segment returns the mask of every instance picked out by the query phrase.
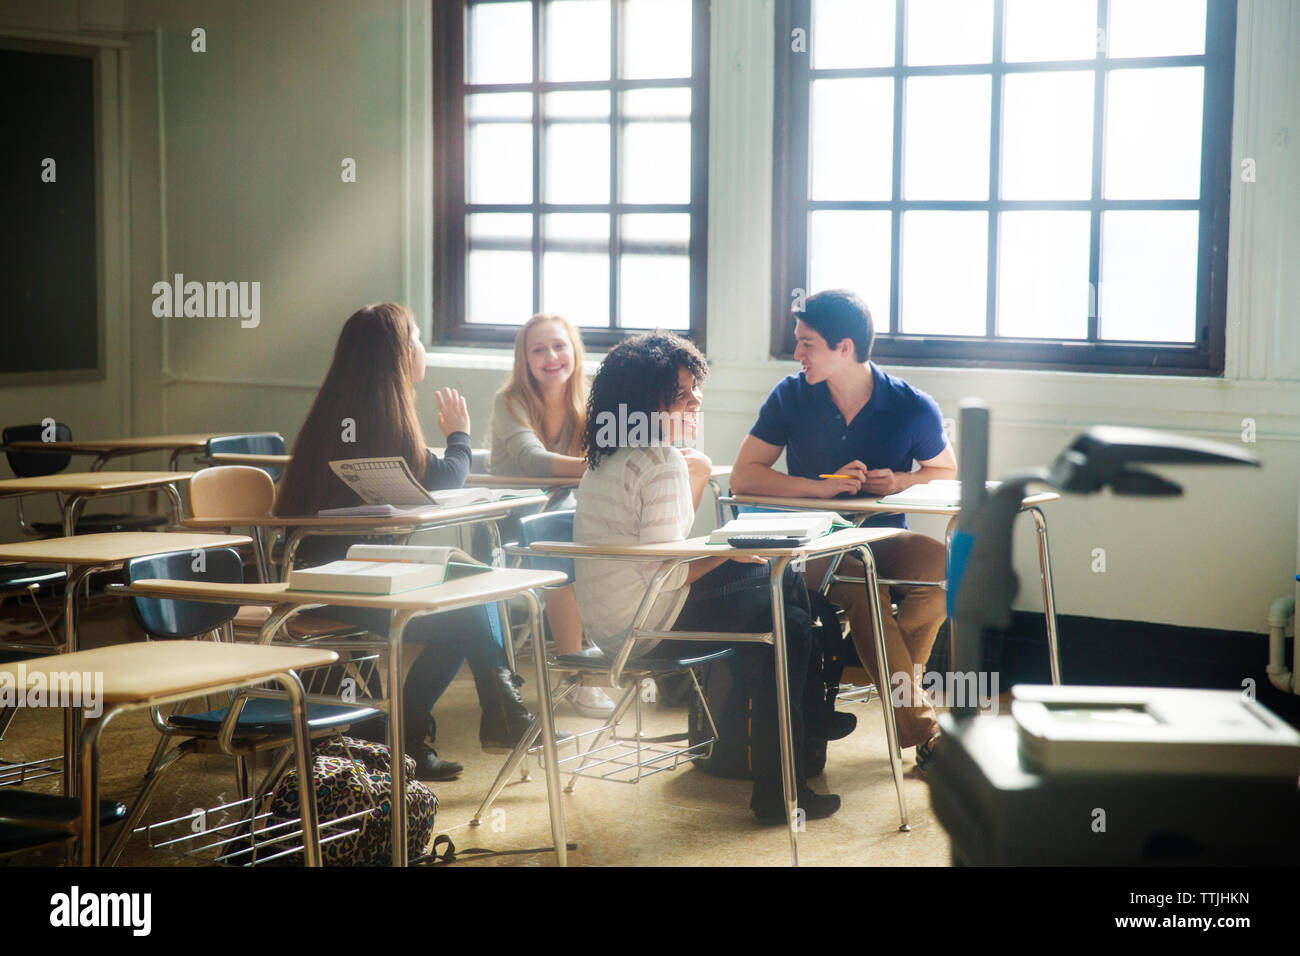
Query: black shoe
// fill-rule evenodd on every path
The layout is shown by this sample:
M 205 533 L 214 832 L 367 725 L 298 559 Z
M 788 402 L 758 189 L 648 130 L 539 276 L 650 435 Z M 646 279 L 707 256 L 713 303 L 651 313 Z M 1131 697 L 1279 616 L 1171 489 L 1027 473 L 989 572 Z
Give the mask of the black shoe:
M 524 679 L 503 666 L 474 674 L 482 712 L 480 727 L 480 740 L 483 751 L 490 753 L 510 753 L 527 733 L 533 721 L 533 717 L 524 704 L 518 689 Z
M 416 763 L 415 779 L 423 781 L 444 781 L 456 778 L 464 771 L 461 763 L 441 759 L 433 748 L 421 743 L 412 748 L 408 746 L 407 753 Z
M 826 740 L 837 740 L 847 737 L 857 728 L 857 716 L 852 713 L 832 711 L 828 715 L 825 731 Z
M 761 825 L 785 825 L 787 821 L 782 789 L 779 784 L 774 788 L 770 786 L 762 787 L 756 781 L 750 807 Z M 803 812 L 803 820 L 807 821 L 827 818 L 837 812 L 841 805 L 840 796 L 833 794 L 818 794 L 805 786 L 799 789 L 797 801 L 797 809 Z
M 924 773 L 928 772 L 931 768 L 935 755 L 934 750 L 941 734 L 936 733 L 930 739 L 916 747 L 915 756 L 915 764 L 918 770 Z

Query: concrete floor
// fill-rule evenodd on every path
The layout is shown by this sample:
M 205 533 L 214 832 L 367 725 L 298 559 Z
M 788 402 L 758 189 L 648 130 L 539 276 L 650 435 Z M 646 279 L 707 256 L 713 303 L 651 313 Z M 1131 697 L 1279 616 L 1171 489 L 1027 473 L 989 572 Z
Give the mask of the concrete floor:
M 635 785 L 580 779 L 574 792 L 563 796 L 573 866 L 674 866 L 787 865 L 790 844 L 784 827 L 759 827 L 748 809 L 749 782 L 719 779 L 687 767 L 654 775 Z M 949 862 L 948 838 L 931 812 L 928 785 L 912 766 L 912 750 L 904 751 L 911 832 L 902 833 L 886 748 L 880 703 L 840 705 L 858 714 L 859 726 L 850 737 L 831 744 L 825 775 L 811 781 L 816 791 L 840 793 L 844 805 L 832 819 L 810 822 L 798 841 L 802 865 L 946 866 Z M 466 765 L 458 780 L 431 784 L 439 800 L 438 831 L 448 833 L 458 846 L 508 850 L 547 847 L 551 844 L 544 778 L 534 762 L 531 781 L 508 784 L 481 828 L 467 824 L 505 758 L 481 752 L 477 739 L 479 711 L 472 681 L 466 670 L 438 703 L 439 752 Z M 232 760 L 217 756 L 184 757 L 164 783 L 145 817 L 146 823 L 173 818 L 234 799 Z M 101 741 L 102 795 L 129 802 L 158 740 L 146 713 L 116 719 Z M 62 737 L 61 711 L 20 711 L 0 745 L 0 760 L 17 761 L 59 753 Z M 139 636 L 117 600 L 99 598 L 84 618 L 83 647 Z M 131 838 L 119 866 L 201 866 L 201 861 L 150 848 L 141 834 Z M 649 703 L 644 712 L 647 732 L 666 733 L 685 728 L 687 711 Z M 549 851 L 475 859 L 457 865 L 551 866 L 555 859 Z M 559 726 L 576 732 L 598 725 L 562 704 L 558 717 Z M 56 792 L 59 777 L 32 783 L 31 788 Z M 58 856 L 37 854 L 24 861 L 35 864 L 58 863 Z M 531 679 L 523 691 L 531 708 L 535 701 Z M 522 660 L 519 667 L 526 676 L 532 670 Z

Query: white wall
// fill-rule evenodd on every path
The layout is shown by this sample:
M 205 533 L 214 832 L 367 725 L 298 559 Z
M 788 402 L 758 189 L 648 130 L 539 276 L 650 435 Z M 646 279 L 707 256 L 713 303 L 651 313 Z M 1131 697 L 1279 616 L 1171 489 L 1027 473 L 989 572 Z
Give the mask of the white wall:
M 424 317 L 429 307 L 428 0 L 218 0 L 24 3 L 0 11 L 0 26 L 89 34 L 120 23 L 130 44 L 125 127 L 131 131 L 129 243 L 111 239 L 129 270 L 128 320 L 109 314 L 110 378 L 93 386 L 0 389 L 4 420 L 39 417 L 57 400 L 82 434 L 237 428 L 277 429 L 292 439 L 329 360 L 335 332 L 355 306 L 382 299 L 406 300 Z M 1102 422 L 1160 427 L 1237 441 L 1244 417 L 1256 419 L 1263 471 L 1188 473 L 1184 501 L 1142 505 L 1100 497 L 1062 502 L 1049 510 L 1060 612 L 1258 631 L 1269 601 L 1294 587 L 1300 464 L 1300 350 L 1290 313 L 1300 295 L 1300 164 L 1294 156 L 1300 133 L 1300 6 L 1285 0 L 1240 0 L 1233 155 L 1257 160 L 1257 182 L 1232 184 L 1227 374 L 1223 380 L 891 368 L 932 393 L 950 416 L 965 395 L 985 397 L 995 413 L 993 471 L 1050 460 L 1082 426 Z M 704 449 L 719 462 L 731 460 L 768 388 L 791 367 L 767 358 L 770 259 L 772 0 L 713 0 L 708 338 L 711 364 Z M 150 285 L 176 271 L 197 278 L 262 282 L 262 325 L 240 330 L 237 320 L 155 320 Z M 433 420 L 432 386 L 452 384 L 467 390 L 479 435 L 506 364 L 501 352 L 445 349 L 434 355 L 420 404 L 428 422 Z M 1024 530 L 1016 547 L 1026 591 L 1020 606 L 1034 608 L 1032 540 Z M 358 183 L 340 183 L 341 158 L 357 159 Z M 190 30 L 207 30 L 207 53 L 190 52 Z M 1089 570 L 1096 546 L 1107 549 L 1107 573 Z

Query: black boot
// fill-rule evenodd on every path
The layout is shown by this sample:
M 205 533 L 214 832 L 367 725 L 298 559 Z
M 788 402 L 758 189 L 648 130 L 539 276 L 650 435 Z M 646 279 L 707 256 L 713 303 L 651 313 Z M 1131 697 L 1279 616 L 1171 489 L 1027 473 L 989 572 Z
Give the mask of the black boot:
M 489 753 L 510 753 L 530 728 L 533 718 L 523 702 L 518 688 L 524 680 L 503 666 L 474 672 L 474 677 L 482 711 L 480 726 L 480 739 L 483 750 Z
M 464 768 L 460 763 L 441 759 L 432 745 L 436 737 L 436 724 L 431 714 L 424 720 L 408 718 L 406 722 L 404 752 L 415 761 L 416 766 L 415 779 L 425 781 L 440 781 L 452 779 L 460 775 Z
M 750 805 L 761 825 L 781 825 L 787 823 L 781 776 L 777 775 L 755 780 Z M 814 793 L 804 782 L 797 784 L 797 808 L 802 811 L 804 821 L 822 819 L 832 815 L 840 808 L 841 802 L 839 795 Z

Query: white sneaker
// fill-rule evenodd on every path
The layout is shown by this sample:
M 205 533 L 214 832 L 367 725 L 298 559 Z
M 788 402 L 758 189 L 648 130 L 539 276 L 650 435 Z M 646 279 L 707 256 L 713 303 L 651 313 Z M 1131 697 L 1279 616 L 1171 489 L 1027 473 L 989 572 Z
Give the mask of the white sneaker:
M 616 704 L 601 687 L 582 685 L 569 699 L 579 714 L 586 717 L 600 719 L 606 719 L 613 715 Z

